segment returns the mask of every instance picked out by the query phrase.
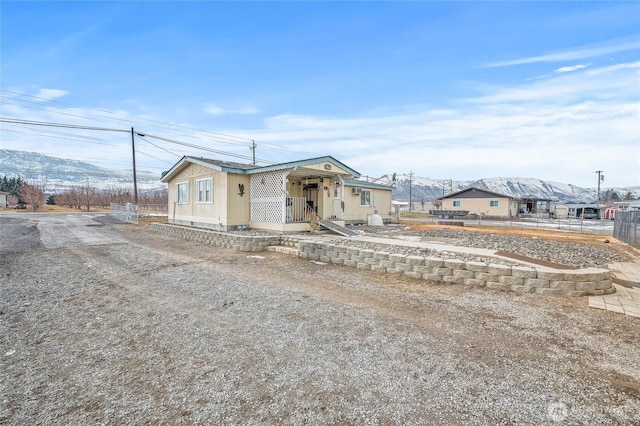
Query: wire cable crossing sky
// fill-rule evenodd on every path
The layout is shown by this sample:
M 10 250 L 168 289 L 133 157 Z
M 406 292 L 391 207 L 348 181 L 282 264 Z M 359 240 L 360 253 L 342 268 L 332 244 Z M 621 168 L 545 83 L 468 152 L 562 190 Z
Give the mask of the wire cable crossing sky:
M 0 142 L 2 148 L 29 151 L 93 163 L 105 168 L 130 169 L 131 127 L 141 134 L 136 149 L 139 169 L 158 173 L 185 155 L 251 162 L 255 142 L 257 160 L 267 164 L 331 155 L 369 177 L 395 173 L 443 179 L 470 180 L 492 177 L 531 177 L 589 187 L 597 186 L 595 171 L 602 170 L 608 187 L 640 186 L 640 4 L 636 2 L 60 2 L 3 2 L 1 18 Z M 65 124 L 58 127 L 40 125 L 36 122 Z

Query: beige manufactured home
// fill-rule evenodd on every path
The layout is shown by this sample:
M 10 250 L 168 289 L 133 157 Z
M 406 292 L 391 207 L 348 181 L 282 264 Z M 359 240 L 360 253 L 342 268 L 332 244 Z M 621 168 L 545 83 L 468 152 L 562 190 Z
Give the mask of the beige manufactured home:
M 519 199 L 502 194 L 478 188 L 468 188 L 437 199 L 442 201 L 442 210 L 450 210 L 467 211 L 471 214 L 483 216 L 515 217 L 518 215 L 519 203 Z
M 312 221 L 319 219 L 329 220 L 340 225 L 348 223 L 366 223 L 369 216 L 379 213 L 383 219 L 391 219 L 391 187 L 357 180 L 360 174 L 332 157 L 322 157 L 266 166 L 261 166 L 185 156 L 160 179 L 169 185 L 168 219 L 170 223 L 181 224 L 225 231 L 249 228 L 287 232 L 311 230 Z

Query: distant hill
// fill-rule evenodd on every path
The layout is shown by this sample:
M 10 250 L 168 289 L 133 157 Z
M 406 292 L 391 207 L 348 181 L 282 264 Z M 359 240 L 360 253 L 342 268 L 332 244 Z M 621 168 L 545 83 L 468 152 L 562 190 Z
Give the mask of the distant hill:
M 411 181 L 411 198 L 414 203 L 419 203 L 423 198 L 427 204 L 438 198 L 459 191 L 468 187 L 484 188 L 490 191 L 499 193 L 518 198 L 531 197 L 549 199 L 563 203 L 590 203 L 596 201 L 597 195 L 597 188 L 583 188 L 574 185 L 532 178 L 508 177 L 499 177 L 485 178 L 473 181 L 454 181 L 447 179 L 433 179 L 414 176 Z M 409 201 L 409 175 L 397 175 L 395 185 L 393 181 L 393 175 L 385 175 L 374 182 L 390 185 L 394 185 L 393 196 L 394 200 Z M 602 186 L 601 191 L 601 199 L 608 189 L 608 191 L 616 192 L 621 198 L 630 191 L 635 198 L 640 198 L 640 186 L 621 188 L 611 188 Z
M 97 188 L 133 186 L 131 172 L 117 171 L 96 166 L 90 163 L 80 161 L 54 157 L 38 153 L 4 149 L 0 149 L 0 176 L 19 177 L 27 181 L 34 180 L 38 181 L 45 180 L 48 192 L 61 192 L 88 181 Z M 165 187 L 160 181 L 160 176 L 148 173 L 142 172 L 137 174 L 137 182 L 139 190 L 153 190 Z
M 26 180 L 46 179 L 48 191 L 59 192 L 84 183 L 89 179 L 90 183 L 97 188 L 132 186 L 132 177 L 130 171 L 117 171 L 104 168 L 85 162 L 54 157 L 38 153 L 0 149 L 0 176 L 18 176 Z M 596 200 L 597 189 L 593 188 L 583 188 L 568 184 L 531 178 L 509 177 L 499 177 L 485 178 L 473 181 L 452 181 L 448 179 L 434 179 L 413 176 L 411 187 L 412 199 L 417 204 L 423 199 L 429 204 L 437 198 L 473 186 L 515 197 L 526 197 L 547 198 L 564 203 L 590 203 Z M 393 196 L 394 200 L 409 201 L 409 175 L 397 175 L 394 184 L 392 175 L 385 175 L 374 182 L 394 185 Z M 139 190 L 151 191 L 167 187 L 159 180 L 161 176 L 143 172 L 137 174 Z M 640 186 L 624 188 L 601 187 L 601 196 L 606 190 L 615 191 L 621 198 L 630 191 L 635 198 L 640 198 Z

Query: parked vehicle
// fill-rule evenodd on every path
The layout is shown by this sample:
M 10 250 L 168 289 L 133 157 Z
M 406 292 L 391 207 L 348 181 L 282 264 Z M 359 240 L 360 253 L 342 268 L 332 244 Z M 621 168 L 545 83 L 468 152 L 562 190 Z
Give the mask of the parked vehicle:
M 582 213 L 582 217 L 585 219 L 598 219 L 598 214 L 596 210 L 591 208 L 584 208 Z

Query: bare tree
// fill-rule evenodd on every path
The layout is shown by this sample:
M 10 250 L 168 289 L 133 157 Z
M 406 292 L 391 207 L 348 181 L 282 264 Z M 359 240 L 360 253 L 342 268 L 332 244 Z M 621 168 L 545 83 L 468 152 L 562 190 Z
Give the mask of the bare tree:
M 25 202 L 31 206 L 33 212 L 37 211 L 45 202 L 45 197 L 46 181 L 38 181 L 40 182 L 24 183 L 22 187 L 20 194 L 20 198 Z
M 95 187 L 91 185 L 89 181 L 88 181 L 79 188 L 80 197 L 84 206 L 86 206 L 86 211 L 89 212 L 92 205 L 94 205 L 94 200 L 97 191 Z

